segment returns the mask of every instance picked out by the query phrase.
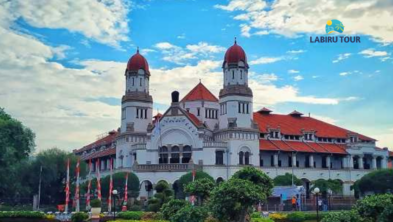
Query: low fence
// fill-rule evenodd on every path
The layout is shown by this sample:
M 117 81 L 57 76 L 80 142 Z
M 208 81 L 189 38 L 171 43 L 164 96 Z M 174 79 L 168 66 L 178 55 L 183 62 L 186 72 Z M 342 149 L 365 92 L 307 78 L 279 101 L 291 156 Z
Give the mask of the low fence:
M 275 211 L 291 211 L 295 210 L 300 211 L 317 211 L 317 203 L 315 195 L 308 198 L 304 196 L 297 202 L 296 209 L 294 209 L 290 199 L 288 200 L 283 200 L 279 197 L 269 197 L 266 203 L 262 204 L 261 207 L 262 211 L 266 211 L 270 212 Z M 349 210 L 356 203 L 356 199 L 353 197 L 341 196 L 337 196 L 323 197 L 319 196 L 317 200 L 321 200 L 322 205 L 318 207 L 320 211 L 328 211 L 345 210 Z

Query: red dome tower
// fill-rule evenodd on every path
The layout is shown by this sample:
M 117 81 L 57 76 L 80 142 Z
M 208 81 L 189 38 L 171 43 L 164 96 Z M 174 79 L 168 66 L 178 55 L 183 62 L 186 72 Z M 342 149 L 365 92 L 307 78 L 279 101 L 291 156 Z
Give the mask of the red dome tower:
M 144 70 L 147 75 L 150 75 L 148 62 L 147 61 L 139 52 L 139 50 L 138 48 L 136 54 L 133 55 L 129 60 L 127 64 L 127 70 L 130 71 L 136 71 L 136 72 L 141 69 Z
M 248 67 L 246 54 L 242 47 L 238 45 L 236 39 L 235 40 L 234 45 L 229 48 L 228 49 L 225 54 L 223 66 L 227 65 L 225 64 L 232 65 L 239 65 L 239 62 L 241 62 L 245 65 L 242 65 L 248 68 Z

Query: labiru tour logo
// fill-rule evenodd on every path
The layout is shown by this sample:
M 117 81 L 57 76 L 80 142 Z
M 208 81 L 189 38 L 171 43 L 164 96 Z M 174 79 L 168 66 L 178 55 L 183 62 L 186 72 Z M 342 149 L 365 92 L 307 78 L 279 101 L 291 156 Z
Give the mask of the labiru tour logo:
M 330 35 L 328 36 L 320 36 L 310 37 L 310 43 L 361 43 L 360 38 L 359 36 L 338 36 L 334 34 L 342 34 L 344 31 L 345 26 L 344 26 L 342 22 L 336 19 L 331 19 L 326 22 L 325 30 L 327 35 Z
M 344 32 L 344 27 L 343 23 L 338 20 L 334 19 L 332 20 L 328 20 L 325 28 L 327 34 L 331 34 L 335 32 L 342 33 Z

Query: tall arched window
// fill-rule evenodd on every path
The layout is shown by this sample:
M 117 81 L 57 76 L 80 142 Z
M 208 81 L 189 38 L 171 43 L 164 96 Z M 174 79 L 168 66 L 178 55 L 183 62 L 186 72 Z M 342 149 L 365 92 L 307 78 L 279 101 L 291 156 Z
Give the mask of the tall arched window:
M 249 152 L 245 152 L 245 156 L 244 154 L 245 158 L 245 162 L 244 160 L 245 165 L 249 165 L 249 159 L 250 153 Z
M 190 146 L 188 145 L 184 146 L 183 148 L 182 163 L 189 163 L 191 159 L 192 155 L 192 151 Z
M 159 163 L 168 163 L 168 148 L 165 146 L 161 147 L 159 149 Z
M 171 156 L 170 163 L 180 163 L 180 150 L 178 146 L 173 146 L 171 149 Z
M 239 164 L 242 165 L 244 164 L 244 154 L 242 150 L 240 153 L 239 151 Z

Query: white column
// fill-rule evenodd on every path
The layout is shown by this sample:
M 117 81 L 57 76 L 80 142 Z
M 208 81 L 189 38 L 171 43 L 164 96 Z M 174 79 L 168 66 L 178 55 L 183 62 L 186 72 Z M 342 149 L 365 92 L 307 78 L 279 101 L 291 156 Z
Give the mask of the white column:
M 314 159 L 313 155 L 310 155 L 309 158 L 310 168 L 314 168 Z
M 297 159 L 296 158 L 296 154 L 292 154 L 292 166 L 294 167 L 298 166 L 296 165 Z
M 278 154 L 274 154 L 274 166 L 277 167 L 278 165 Z
M 376 156 L 372 156 L 372 169 L 377 169 L 377 165 Z
M 358 160 L 359 158 L 359 169 L 364 169 L 364 165 L 363 156 L 362 154 L 361 156 L 359 156 Z
M 347 164 L 348 158 L 347 157 L 343 157 L 341 158 L 342 164 L 342 168 L 347 168 L 348 166 L 348 162 Z
M 327 157 L 326 155 L 326 162 L 327 168 L 329 168 L 330 170 L 331 166 L 331 159 L 329 154 Z
M 349 168 L 353 169 L 354 167 L 354 165 L 353 156 L 351 155 L 348 156 L 349 160 Z
M 381 162 L 382 168 L 382 169 L 386 169 L 387 167 L 387 157 L 385 157 L 383 156 L 381 161 L 383 162 Z

